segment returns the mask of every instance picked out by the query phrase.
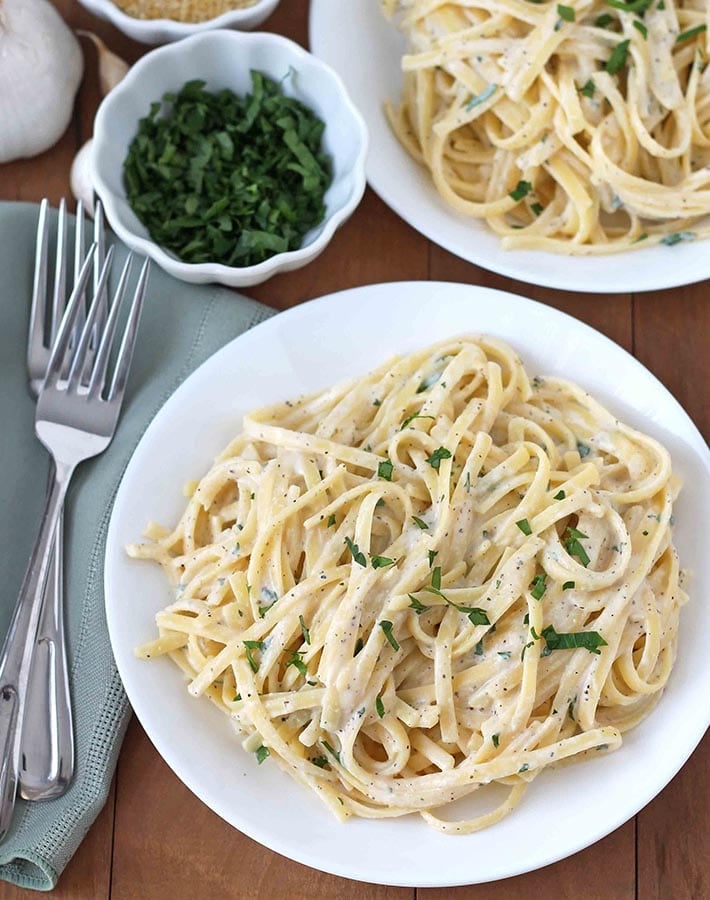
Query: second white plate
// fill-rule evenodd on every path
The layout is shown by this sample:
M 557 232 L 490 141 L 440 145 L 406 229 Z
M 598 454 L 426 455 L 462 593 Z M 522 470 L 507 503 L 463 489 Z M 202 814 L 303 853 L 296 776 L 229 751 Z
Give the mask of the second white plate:
M 710 495 L 710 455 L 694 425 L 666 389 L 637 361 L 605 337 L 568 316 L 524 298 L 483 288 L 444 283 L 410 282 L 368 286 L 321 298 L 280 314 L 229 343 L 192 374 L 162 408 L 139 443 L 118 491 L 109 529 L 105 569 L 106 610 L 113 651 L 132 706 L 156 748 L 182 781 L 213 810 L 241 831 L 275 851 L 314 868 L 362 881 L 425 887 L 485 882 L 547 865 L 598 840 L 631 817 L 666 785 L 693 750 L 708 725 L 706 687 L 710 679 L 710 658 L 706 645 L 710 624 L 710 563 L 705 538 Z M 675 468 L 687 484 L 677 504 L 675 538 L 683 565 L 691 570 L 690 602 L 682 612 L 678 660 L 665 694 L 649 718 L 625 737 L 621 750 L 609 756 L 543 774 L 532 783 L 522 804 L 504 821 L 480 833 L 453 838 L 431 830 L 420 818 L 355 820 L 339 825 L 319 799 L 273 765 L 258 766 L 253 754 L 244 753 L 228 719 L 206 700 L 190 698 L 182 675 L 167 657 L 149 663 L 135 658 L 133 648 L 154 636 L 154 614 L 172 600 L 172 593 L 157 565 L 128 559 L 124 544 L 138 540 L 148 519 L 174 524 L 185 504 L 181 485 L 201 475 L 240 427 L 243 414 L 254 407 L 313 391 L 364 372 L 390 357 L 456 334 L 479 332 L 494 334 L 513 345 L 531 374 L 555 373 L 579 382 L 626 422 L 650 433 L 670 448 Z
M 310 48 L 341 76 L 350 95 L 366 121 L 370 136 L 367 179 L 379 196 L 411 226 L 442 247 L 468 261 L 505 276 L 526 282 L 576 292 L 623 293 L 655 290 L 693 283 L 710 277 L 710 248 L 707 241 L 653 247 L 599 257 L 573 257 L 539 251 L 503 251 L 498 237 L 481 221 L 466 217 L 453 210 L 439 196 L 426 169 L 415 162 L 397 141 L 384 116 L 383 105 L 386 100 L 398 101 L 402 80 L 400 63 L 405 47 L 403 38 L 382 14 L 378 0 L 350 0 L 340 3 L 329 0 L 312 0 L 310 18 Z

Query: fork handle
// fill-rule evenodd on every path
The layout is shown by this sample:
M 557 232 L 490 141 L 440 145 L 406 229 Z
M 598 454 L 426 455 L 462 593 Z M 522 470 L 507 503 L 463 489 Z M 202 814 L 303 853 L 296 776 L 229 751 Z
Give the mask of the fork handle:
M 4 839 L 10 827 L 14 810 L 19 773 L 20 741 L 32 659 L 40 615 L 44 588 L 47 580 L 56 529 L 74 467 L 63 463 L 57 463 L 51 485 L 47 493 L 44 511 L 38 535 L 34 545 L 0 656 L 0 751 L 2 755 L 0 762 L 0 840 Z
M 60 515 L 43 600 L 31 669 L 21 741 L 19 792 L 25 800 L 49 800 L 62 795 L 68 787 L 74 772 L 74 744 L 66 645 L 64 633 L 63 584 L 63 516 Z

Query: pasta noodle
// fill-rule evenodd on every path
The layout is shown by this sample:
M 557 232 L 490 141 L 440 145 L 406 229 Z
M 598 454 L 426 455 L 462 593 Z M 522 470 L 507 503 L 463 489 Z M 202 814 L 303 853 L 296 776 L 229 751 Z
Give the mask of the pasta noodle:
M 553 377 L 530 379 L 511 347 L 491 338 L 461 337 L 391 360 L 373 372 L 314 395 L 257 410 L 243 418 L 243 429 L 199 482 L 188 485 L 189 501 L 176 529 L 149 526 L 147 543 L 129 546 L 130 555 L 160 562 L 176 591 L 176 600 L 156 615 L 159 636 L 136 651 L 146 659 L 168 654 L 187 675 L 191 695 L 209 697 L 230 719 L 260 763 L 268 757 L 322 798 L 339 818 L 400 816 L 415 812 L 444 833 L 467 833 L 494 823 L 514 808 L 535 776 L 552 765 L 619 748 L 623 732 L 640 722 L 656 704 L 674 663 L 680 606 L 687 600 L 671 535 L 672 505 L 678 488 L 667 451 L 655 440 L 625 426 L 576 385 Z M 458 822 L 445 817 L 447 805 L 494 781 L 508 789 L 505 801 L 493 810 Z
M 595 254 L 624 251 L 661 242 L 670 245 L 710 234 L 710 70 L 707 66 L 709 5 L 705 0 L 567 0 L 382 0 L 406 36 L 409 50 L 401 62 L 406 77 L 400 106 L 386 106 L 390 124 L 407 151 L 429 169 L 438 192 L 459 213 L 484 220 L 502 238 L 502 247 L 541 249 L 572 254 Z

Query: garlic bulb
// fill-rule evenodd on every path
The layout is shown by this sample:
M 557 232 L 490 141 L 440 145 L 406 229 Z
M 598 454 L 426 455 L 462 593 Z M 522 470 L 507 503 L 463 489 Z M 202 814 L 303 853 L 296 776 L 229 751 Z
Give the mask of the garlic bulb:
M 67 127 L 71 118 L 74 100 L 83 73 L 83 59 L 78 42 L 53 6 L 46 0 L 0 0 L 0 163 L 19 158 L 37 155 L 56 143 Z

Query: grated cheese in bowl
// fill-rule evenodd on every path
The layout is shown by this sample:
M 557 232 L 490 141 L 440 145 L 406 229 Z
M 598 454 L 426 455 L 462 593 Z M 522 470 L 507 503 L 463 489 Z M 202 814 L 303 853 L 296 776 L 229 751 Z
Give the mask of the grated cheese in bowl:
M 201 22 L 209 20 L 235 9 L 247 8 L 256 4 L 257 0 L 114 0 L 115 5 L 128 15 L 140 19 L 168 19 L 181 22 Z

